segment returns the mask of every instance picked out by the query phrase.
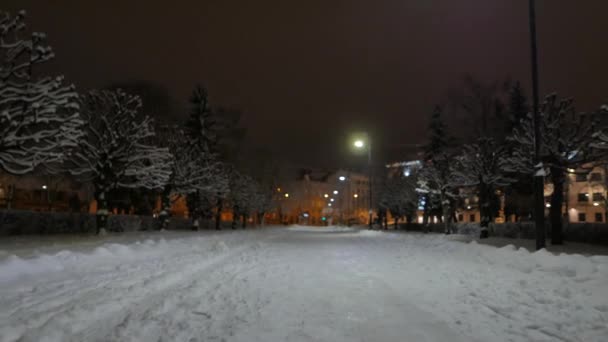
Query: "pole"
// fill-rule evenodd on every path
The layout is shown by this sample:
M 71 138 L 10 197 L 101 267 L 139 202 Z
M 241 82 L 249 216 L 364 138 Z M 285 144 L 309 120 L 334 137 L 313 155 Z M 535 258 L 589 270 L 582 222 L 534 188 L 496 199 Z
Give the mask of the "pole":
M 536 14 L 535 0 L 529 0 L 529 16 L 531 47 L 531 65 L 533 93 L 533 113 L 534 135 L 534 162 L 535 166 L 534 171 L 534 207 L 536 238 L 536 250 L 545 248 L 544 204 L 544 179 L 541 172 L 542 168 L 540 154 L 540 126 L 539 101 L 538 59 L 537 52 Z
M 369 136 L 368 138 L 369 143 L 368 148 L 368 157 L 369 179 L 369 229 L 372 229 L 373 219 L 372 214 L 373 210 L 372 199 L 373 198 L 372 191 L 373 176 L 372 157 L 372 144 L 371 139 Z

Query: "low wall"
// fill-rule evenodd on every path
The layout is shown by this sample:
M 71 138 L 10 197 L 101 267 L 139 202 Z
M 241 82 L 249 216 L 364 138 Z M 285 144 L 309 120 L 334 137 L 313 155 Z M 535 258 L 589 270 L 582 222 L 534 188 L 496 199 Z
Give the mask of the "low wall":
M 601 245 L 608 245 L 608 223 L 564 223 L 563 230 L 564 241 L 568 241 Z M 535 226 L 533 222 L 519 222 L 515 223 L 490 224 L 489 229 L 489 235 L 491 236 L 508 238 L 535 239 L 536 235 Z M 457 223 L 454 228 L 459 234 L 473 235 L 478 237 L 480 230 L 479 223 Z M 416 223 L 410 224 L 399 224 L 399 230 L 424 232 L 426 226 Z M 428 224 L 426 232 L 439 233 L 445 233 L 444 225 L 440 223 Z M 547 222 L 546 236 L 549 240 L 551 236 L 551 231 L 549 223 Z M 392 225 L 388 228 L 393 229 Z
M 564 241 L 579 242 L 584 243 L 604 245 L 608 245 L 608 224 L 604 223 L 564 223 L 563 228 L 563 235 Z M 490 236 L 494 236 L 512 238 L 535 239 L 535 226 L 533 222 L 520 222 L 516 223 L 490 224 Z M 549 240 L 551 236 L 550 225 L 547 223 L 546 235 Z
M 95 215 L 86 213 L 41 212 L 17 210 L 0 210 L 0 236 L 13 235 L 44 234 L 71 234 L 94 233 L 96 229 L 96 220 Z M 108 218 L 108 231 L 115 232 L 120 232 L 146 230 L 155 230 L 159 228 L 159 220 L 150 216 L 120 215 L 110 215 Z M 174 230 L 186 230 L 191 229 L 191 223 L 189 219 L 178 217 L 174 217 L 170 219 L 169 229 Z M 207 225 L 204 222 L 200 227 L 204 229 Z

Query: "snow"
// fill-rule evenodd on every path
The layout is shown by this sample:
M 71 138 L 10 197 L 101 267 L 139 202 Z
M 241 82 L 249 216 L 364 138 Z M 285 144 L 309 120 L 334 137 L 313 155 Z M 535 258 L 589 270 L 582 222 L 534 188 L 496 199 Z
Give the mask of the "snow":
M 243 231 L 139 233 L 77 239 L 49 248 L 0 243 L 0 341 L 290 341 L 606 341 L 608 330 L 608 256 L 555 255 L 544 250 L 534 253 L 509 245 L 499 248 L 471 242 L 463 243 L 443 235 L 380 232 L 340 227 L 311 227 L 294 226 L 287 228 L 255 229 Z

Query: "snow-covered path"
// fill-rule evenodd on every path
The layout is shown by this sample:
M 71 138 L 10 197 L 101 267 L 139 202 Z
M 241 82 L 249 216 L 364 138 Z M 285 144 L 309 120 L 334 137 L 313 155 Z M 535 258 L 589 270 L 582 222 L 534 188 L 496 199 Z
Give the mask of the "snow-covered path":
M 444 236 L 396 234 L 345 229 L 292 227 L 287 229 L 171 234 L 156 234 L 147 239 L 127 238 L 87 249 L 74 248 L 24 259 L 9 257 L 0 261 L 0 341 L 380 341 L 605 341 L 608 334 L 608 257 L 555 256 L 545 252 L 532 253 L 508 247 L 499 248 L 454 242 Z

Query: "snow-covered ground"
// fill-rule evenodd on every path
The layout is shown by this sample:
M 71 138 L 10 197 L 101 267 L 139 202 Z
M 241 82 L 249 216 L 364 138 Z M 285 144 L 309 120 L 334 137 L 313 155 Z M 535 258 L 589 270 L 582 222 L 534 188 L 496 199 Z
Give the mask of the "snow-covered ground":
M 555 255 L 542 251 L 534 253 L 508 246 L 502 248 L 455 241 L 442 235 L 402 234 L 331 227 L 324 228 L 292 227 L 257 230 L 192 233 L 159 233 L 115 235 L 104 239 L 82 238 L 63 243 L 56 241 L 50 247 L 34 248 L 36 244 L 1 244 L 0 271 L 0 341 L 410 341 L 606 341 L 608 336 L 608 256 Z

